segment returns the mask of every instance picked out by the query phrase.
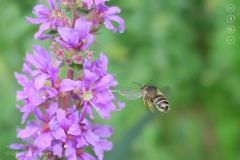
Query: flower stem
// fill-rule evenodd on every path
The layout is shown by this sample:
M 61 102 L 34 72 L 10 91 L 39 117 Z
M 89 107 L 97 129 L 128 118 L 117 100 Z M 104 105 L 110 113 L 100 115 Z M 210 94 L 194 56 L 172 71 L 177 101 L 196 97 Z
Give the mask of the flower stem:
M 72 93 L 72 91 L 68 91 L 70 92 L 66 92 L 64 96 L 65 97 L 59 97 L 58 102 L 59 107 L 64 110 L 65 110 L 70 107 L 71 103 L 70 105 L 71 102 L 70 101 Z M 72 80 L 74 76 L 74 70 L 73 70 L 69 68 L 68 67 L 67 74 L 67 79 L 71 79 Z M 74 28 L 75 23 L 76 19 L 77 21 L 78 15 L 76 15 L 73 11 L 72 24 L 72 28 Z
M 63 97 L 59 97 L 58 102 L 59 107 L 64 110 L 65 110 L 71 106 L 71 102 L 70 99 L 71 99 L 72 91 L 68 91 L 68 93 L 67 91 Z M 69 68 L 67 71 L 67 79 L 73 79 L 74 75 L 74 71 L 73 70 Z
M 72 27 L 73 29 L 75 25 L 75 21 L 79 18 L 78 15 L 73 12 L 72 19 Z

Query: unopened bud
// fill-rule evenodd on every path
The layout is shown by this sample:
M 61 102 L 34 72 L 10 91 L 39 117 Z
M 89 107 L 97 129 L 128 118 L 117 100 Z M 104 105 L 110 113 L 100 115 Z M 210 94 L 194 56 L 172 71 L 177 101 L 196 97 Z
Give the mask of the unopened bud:
M 93 57 L 93 52 L 92 51 L 88 51 L 86 57 L 87 59 L 91 60 Z
M 58 50 L 56 55 L 58 59 L 62 60 L 64 57 L 64 53 L 62 49 L 60 49 Z
M 73 62 L 69 59 L 67 59 L 64 61 L 66 65 L 69 65 Z
M 77 55 L 76 55 L 74 56 L 73 57 L 73 62 L 77 64 L 82 64 L 83 62 L 83 60 L 81 56 Z

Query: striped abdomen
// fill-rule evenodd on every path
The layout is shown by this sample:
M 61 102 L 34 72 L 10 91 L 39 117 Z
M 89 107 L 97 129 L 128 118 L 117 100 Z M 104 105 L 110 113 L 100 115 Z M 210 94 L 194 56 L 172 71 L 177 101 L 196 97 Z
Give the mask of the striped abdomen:
M 152 100 L 156 106 L 158 110 L 160 110 L 162 112 L 166 112 L 170 109 L 168 101 L 165 97 L 164 95 L 156 95 Z

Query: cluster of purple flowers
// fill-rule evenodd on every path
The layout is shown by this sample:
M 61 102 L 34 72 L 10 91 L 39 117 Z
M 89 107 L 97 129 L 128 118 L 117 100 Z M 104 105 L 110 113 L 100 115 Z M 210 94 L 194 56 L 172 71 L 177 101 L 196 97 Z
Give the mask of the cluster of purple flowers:
M 17 101 L 23 101 L 23 106 L 17 105 L 16 107 L 23 113 L 22 120 L 22 124 L 26 123 L 26 127 L 22 129 L 17 128 L 17 137 L 22 139 L 27 144 L 11 144 L 9 148 L 22 151 L 16 155 L 17 159 L 22 159 L 27 160 L 40 158 L 44 156 L 51 159 L 58 158 L 65 158 L 71 160 L 95 160 L 95 157 L 84 151 L 87 146 L 91 147 L 98 159 L 102 160 L 104 151 L 108 151 L 112 149 L 112 143 L 106 139 L 112 135 L 113 130 L 110 126 L 104 125 L 92 124 L 87 118 L 93 119 L 92 109 L 95 109 L 98 114 L 103 118 L 109 120 L 111 111 L 119 111 L 124 107 L 124 103 L 119 102 L 112 93 L 110 88 L 117 85 L 113 75 L 107 73 L 108 59 L 102 52 L 98 59 L 93 61 L 93 52 L 89 48 L 94 41 L 95 34 L 99 33 L 99 29 L 103 26 L 115 32 L 118 30 L 121 34 L 124 30 L 124 24 L 123 19 L 114 14 L 121 12 L 118 7 L 107 7 L 104 0 L 60 0 L 56 2 L 55 0 L 47 0 L 51 10 L 41 4 L 34 7 L 32 12 L 38 17 L 35 19 L 26 17 L 27 21 L 34 24 L 41 24 L 38 32 L 34 35 L 35 39 L 45 40 L 46 39 L 51 39 L 53 43 L 50 47 L 51 53 L 37 45 L 33 46 L 33 50 L 34 54 L 26 54 L 25 62 L 22 70 L 24 74 L 15 72 L 14 74 L 18 82 L 24 89 L 17 92 Z M 66 79 L 61 79 L 59 75 L 60 70 L 65 64 L 68 67 Z M 72 23 L 62 10 L 63 7 L 71 10 L 73 16 Z M 119 23 L 119 27 L 115 28 L 110 21 L 115 21 Z M 36 119 L 29 121 L 27 119 L 30 114 L 34 115 Z M 78 65 L 78 71 L 71 66 Z M 54 30 L 57 34 L 49 34 Z M 73 76 L 74 72 L 80 75 Z M 116 108 L 115 104 L 120 107 Z

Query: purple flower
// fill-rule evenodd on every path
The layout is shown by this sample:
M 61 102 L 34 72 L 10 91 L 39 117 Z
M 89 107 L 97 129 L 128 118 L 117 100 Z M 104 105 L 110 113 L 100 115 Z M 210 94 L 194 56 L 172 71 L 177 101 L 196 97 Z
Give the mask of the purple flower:
M 120 8 L 116 7 L 112 7 L 108 8 L 107 6 L 102 3 L 99 3 L 96 8 L 97 12 L 99 12 L 102 18 L 103 16 L 104 20 L 104 24 L 106 28 L 113 31 L 114 33 L 119 30 L 120 33 L 123 33 L 124 31 L 124 22 L 122 18 L 114 14 L 120 13 L 121 12 Z M 119 27 L 117 28 L 114 27 L 111 21 L 114 21 L 118 23 L 119 25 Z
M 84 50 L 91 45 L 94 41 L 94 36 L 89 33 L 91 28 L 92 23 L 91 22 L 87 22 L 83 17 L 81 17 L 75 21 L 75 25 L 73 29 L 68 28 L 58 27 L 58 31 L 61 37 L 57 37 L 56 40 L 61 46 L 69 48 L 73 48 L 77 50 Z
M 34 36 L 35 39 L 39 38 L 40 35 L 46 30 L 52 28 L 52 29 L 56 29 L 56 26 L 68 26 L 69 24 L 68 19 L 62 14 L 60 10 L 60 6 L 56 7 L 56 1 L 54 0 L 47 0 L 52 10 L 49 10 L 48 8 L 41 4 L 42 5 L 37 5 L 34 7 L 32 12 L 38 17 L 35 19 L 28 17 L 26 17 L 27 21 L 30 23 L 37 24 L 42 23 L 39 29 L 39 30 Z
M 37 133 L 41 130 L 41 126 L 40 123 L 39 123 L 35 121 L 28 121 L 26 126 L 25 129 L 17 129 L 18 134 L 17 135 L 18 138 L 26 139 L 27 138 L 31 138 L 35 139 L 37 137 Z
M 102 78 L 107 75 L 108 75 L 107 73 L 108 61 L 107 57 L 102 53 L 100 53 L 100 58 L 96 60 L 93 62 L 90 61 L 86 59 L 83 65 L 83 69 L 88 70 L 94 73 L 99 77 Z
M 114 105 L 113 101 L 116 101 L 121 108 L 123 108 L 124 104 L 117 101 L 115 97 L 110 90 L 110 87 L 116 85 L 116 82 L 114 80 L 114 76 L 106 73 L 107 65 L 107 60 L 106 56 L 101 53 L 100 55 L 100 59 L 95 61 L 92 63 L 87 60 L 85 62 L 83 66 L 85 75 L 82 81 L 75 81 L 68 79 L 63 80 L 59 86 L 58 90 L 63 91 L 69 91 L 74 90 L 74 92 L 78 95 L 80 100 L 83 100 L 84 104 L 82 112 L 83 116 L 86 113 L 90 115 L 90 118 L 93 118 L 92 112 L 88 105 L 90 105 L 97 111 L 102 118 L 109 119 L 111 110 L 112 111 L 117 111 L 120 109 L 116 109 L 115 105 Z M 87 66 L 84 65 L 86 64 Z
M 57 111 L 57 107 L 58 107 L 56 102 L 53 102 L 46 111 L 46 116 L 44 117 L 42 113 L 39 109 L 36 108 L 34 112 L 36 117 L 43 123 L 39 132 L 38 130 L 38 135 L 39 135 L 35 140 L 34 144 L 39 147 L 42 148 L 46 148 L 51 146 L 51 143 L 53 139 L 65 141 L 66 137 L 65 133 L 63 128 L 59 127 L 59 125 L 56 121 L 56 116 L 54 116 Z
M 59 67 L 61 63 L 61 61 L 57 61 L 55 68 L 54 65 L 54 59 L 53 55 L 51 55 L 45 50 L 39 46 L 35 45 L 36 46 L 33 46 L 34 55 L 26 54 L 26 62 L 24 67 L 24 71 L 28 73 L 32 76 L 34 76 L 34 84 L 37 89 L 40 89 L 44 84 L 47 79 L 50 79 L 51 83 L 52 87 L 56 81 L 58 77 Z M 31 69 L 30 64 L 34 66 L 37 69 L 33 71 L 31 71 Z
M 41 111 L 37 108 L 34 109 L 34 113 L 38 120 L 39 122 L 40 120 L 41 124 L 34 122 L 28 123 L 25 129 L 21 130 L 18 131 L 18 133 L 17 137 L 22 138 L 28 138 L 34 136 L 35 136 L 34 140 L 34 145 L 38 147 L 39 148 L 46 149 L 46 148 L 51 146 L 51 144 L 52 140 L 57 139 L 65 140 L 65 137 L 63 136 L 62 135 L 64 131 L 62 128 L 57 128 L 53 126 L 57 125 L 59 124 L 53 124 L 52 121 L 54 120 L 55 116 L 54 116 L 56 112 L 57 108 L 57 103 L 55 102 L 51 104 L 47 110 L 46 108 L 46 115 L 44 116 Z
M 24 91 L 17 91 L 17 101 L 23 100 L 24 101 L 24 105 L 22 108 L 18 105 L 16 106 L 20 111 L 24 113 L 23 117 L 22 118 L 22 123 L 24 123 L 26 119 L 33 111 L 35 107 L 41 104 L 47 100 L 49 98 L 54 98 L 57 96 L 58 92 L 53 88 L 47 87 L 43 87 L 38 90 L 37 89 L 34 84 L 34 83 L 29 80 L 26 75 L 19 74 L 15 72 L 15 76 L 18 81 L 18 83 L 24 87 L 23 90 Z
M 42 155 L 42 149 L 39 148 L 33 145 L 30 140 L 26 140 L 27 142 L 27 144 L 20 144 L 14 143 L 9 146 L 8 147 L 8 148 L 16 150 L 24 150 L 26 151 L 18 152 L 17 151 L 16 158 L 19 160 L 24 160 L 22 159 L 26 160 L 39 159 Z

